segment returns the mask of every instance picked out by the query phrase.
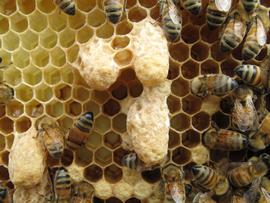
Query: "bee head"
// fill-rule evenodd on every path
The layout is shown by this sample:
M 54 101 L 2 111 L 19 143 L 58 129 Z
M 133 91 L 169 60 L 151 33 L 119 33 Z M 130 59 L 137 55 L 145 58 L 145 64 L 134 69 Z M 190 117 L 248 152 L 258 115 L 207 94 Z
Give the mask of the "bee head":
M 269 169 L 270 167 L 270 155 L 266 153 L 264 153 L 260 155 L 260 159 L 266 164 Z

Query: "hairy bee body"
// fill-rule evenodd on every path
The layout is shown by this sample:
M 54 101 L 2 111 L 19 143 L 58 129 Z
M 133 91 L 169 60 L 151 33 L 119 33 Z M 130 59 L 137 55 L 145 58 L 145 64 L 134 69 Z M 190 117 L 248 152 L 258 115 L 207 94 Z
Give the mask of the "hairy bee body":
M 162 12 L 161 10 L 162 20 L 162 28 L 164 31 L 166 38 L 170 41 L 175 41 L 179 38 L 182 27 L 182 21 L 181 16 L 178 15 L 178 11 L 174 3 L 170 1 L 172 1 L 173 0 L 168 0 L 166 4 L 162 6 Z
M 204 138 L 203 136 L 204 144 L 209 148 L 215 150 L 234 151 L 238 151 L 247 148 L 248 144 L 248 140 L 246 136 L 242 134 L 235 131 L 228 130 L 224 129 L 219 129 L 219 130 L 212 128 L 211 129 L 204 133 Z
M 193 79 L 191 83 L 191 87 L 192 93 L 198 96 L 203 97 L 210 95 L 224 95 L 236 88 L 238 87 L 238 83 L 230 77 L 223 74 L 208 74 L 204 75 L 198 76 L 197 77 Z
M 90 184 L 89 183 L 84 181 L 84 182 L 79 183 L 75 188 L 75 194 L 74 194 L 72 199 L 72 203 L 92 203 L 93 201 L 94 191 L 94 187 Z
M 246 11 L 250 13 L 255 11 L 255 10 L 257 7 L 259 3 L 259 0 L 241 0 L 242 3 Z
M 54 187 L 55 199 L 59 201 L 60 200 L 69 200 L 71 197 L 71 185 L 72 185 L 70 176 L 67 170 L 63 167 L 61 167 L 55 172 L 54 181 Z
M 267 174 L 269 165 L 270 159 L 269 155 L 264 153 L 265 154 L 262 154 L 258 160 L 250 160 L 252 161 L 242 163 L 241 165 L 235 168 L 234 168 L 228 172 L 228 178 L 231 184 L 236 187 L 244 187 L 250 185 L 254 180 Z
M 64 150 L 64 139 L 65 135 L 63 131 L 62 131 L 54 120 L 49 118 L 50 117 L 44 117 L 39 123 L 38 129 L 39 131 L 39 136 L 41 136 L 43 142 L 48 152 L 51 156 L 52 158 L 57 159 L 61 158 L 62 155 Z
M 208 191 L 213 191 L 216 193 L 214 194 L 220 195 L 225 194 L 229 189 L 229 184 L 226 178 L 211 168 L 203 165 L 195 165 L 192 167 L 192 171 L 193 177 L 192 184 L 199 189 L 205 192 Z
M 185 9 L 187 9 L 190 13 L 194 15 L 198 15 L 200 13 L 201 7 L 201 0 L 182 0 L 182 3 Z
M 254 58 L 259 54 L 263 47 L 266 43 L 267 37 L 267 33 L 264 26 L 262 21 L 261 18 L 258 17 L 254 17 L 250 28 L 247 34 L 245 42 L 243 46 L 242 54 L 244 60 L 249 60 Z
M 75 4 L 74 0 L 54 0 L 55 4 L 58 5 L 59 8 L 64 12 L 69 15 L 75 15 Z
M 91 112 L 87 112 L 81 116 L 75 124 L 73 128 L 69 131 L 66 142 L 67 145 L 70 149 L 75 150 L 84 145 L 85 145 L 86 142 L 89 134 L 92 128 L 94 117 L 93 113 Z
M 12 98 L 13 100 L 14 94 L 14 89 L 10 87 L 9 86 L 4 84 L 0 84 L 0 103 L 5 103 L 11 100 Z
M 258 124 L 258 119 L 257 112 L 254 105 L 253 100 L 253 94 L 252 90 L 244 86 L 239 86 L 234 92 L 235 101 L 232 113 L 232 125 L 237 129 L 243 132 L 249 131 L 254 129 L 257 128 Z
M 122 0 L 104 0 L 104 9 L 107 17 L 110 21 L 110 22 L 115 24 L 119 22 L 122 16 L 123 12 L 123 5 Z
M 221 37 L 220 44 L 221 51 L 226 52 L 231 51 L 237 47 L 238 47 L 241 42 L 242 42 L 246 32 L 246 26 L 242 20 L 240 13 L 236 12 L 235 12 L 232 17 L 230 17 L 223 33 Z
M 210 0 L 210 2 L 207 8 L 206 14 L 206 18 L 209 29 L 215 29 L 223 25 L 224 22 L 226 21 L 227 15 L 231 7 L 232 1 L 230 0 Z

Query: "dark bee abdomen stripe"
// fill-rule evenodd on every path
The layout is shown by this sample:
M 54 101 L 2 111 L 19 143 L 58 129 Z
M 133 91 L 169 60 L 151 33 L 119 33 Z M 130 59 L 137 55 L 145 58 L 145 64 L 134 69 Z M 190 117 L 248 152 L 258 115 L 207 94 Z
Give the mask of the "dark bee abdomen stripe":
M 73 0 L 55 0 L 55 2 L 59 7 L 62 10 L 66 13 L 70 15 L 74 15 L 75 13 L 75 4 Z
M 75 125 L 78 129 L 79 128 L 82 132 L 89 133 L 92 127 L 93 123 L 93 114 L 91 113 L 87 113 L 85 114 L 80 117 Z
M 225 14 L 221 12 L 210 9 L 208 9 L 207 12 L 207 23 L 212 26 L 217 27 L 224 23 L 226 19 L 226 14 Z
M 118 1 L 116 0 L 112 0 L 110 1 L 106 1 L 104 2 L 104 6 L 105 12 L 107 16 L 112 23 L 117 23 L 119 21 L 122 14 L 123 8 L 122 4 Z
M 163 20 L 163 28 L 165 31 L 165 32 L 171 41 L 175 41 L 178 37 L 180 33 L 181 28 L 180 23 L 178 24 L 174 24 L 170 17 L 167 15 L 163 18 L 162 22 Z
M 88 136 L 89 135 L 83 132 L 79 129 L 75 127 L 75 128 L 70 129 L 66 144 L 67 144 L 68 147 L 73 150 L 77 149 L 85 144 L 85 142 Z

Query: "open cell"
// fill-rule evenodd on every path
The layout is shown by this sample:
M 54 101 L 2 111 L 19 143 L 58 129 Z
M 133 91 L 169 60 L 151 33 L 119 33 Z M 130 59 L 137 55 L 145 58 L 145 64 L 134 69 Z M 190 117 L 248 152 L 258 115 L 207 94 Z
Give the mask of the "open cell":
M 28 19 L 29 21 L 29 25 L 30 29 L 31 29 L 37 32 L 41 32 L 42 30 L 46 29 L 47 25 L 48 27 L 47 17 L 38 11 L 36 11 L 30 15 Z
M 29 65 L 30 62 L 29 57 L 29 52 L 27 52 L 23 49 L 22 48 L 18 49 L 14 54 L 13 52 L 13 64 L 18 67 L 20 68 L 24 68 Z M 6 71 L 9 70 L 8 68 Z
M 80 29 L 84 24 L 85 26 L 86 20 L 86 19 L 85 15 L 78 10 L 76 11 L 74 16 L 68 16 L 68 21 L 69 27 L 75 30 Z
M 4 71 L 4 81 L 8 84 L 13 85 L 11 86 L 16 86 L 21 83 L 22 79 L 22 76 L 21 71 L 18 70 L 18 69 L 11 67 L 13 68 L 9 68 Z
M 37 2 L 37 7 L 39 10 L 40 11 L 45 14 L 48 14 L 53 12 L 55 8 L 55 5 L 53 0 L 41 0 Z
M 25 15 L 27 15 L 31 13 L 35 10 L 35 0 L 31 0 L 23 1 L 25 0 L 21 0 L 17 1 L 18 8 L 21 13 Z
M 84 176 L 88 181 L 95 182 L 99 181 L 102 177 L 103 176 L 103 172 L 101 168 L 98 166 L 94 164 L 92 165 L 91 165 L 84 169 Z
M 67 24 L 67 16 L 62 14 L 62 16 L 59 12 L 59 10 L 54 10 L 56 11 L 52 13 L 52 14 L 48 16 L 49 27 L 54 30 L 54 31 L 59 32 L 66 28 Z
M 208 57 L 209 53 L 209 49 L 207 45 L 203 43 L 199 42 L 199 43 L 194 44 L 191 49 L 191 56 L 194 60 L 198 61 L 202 61 L 206 59 Z
M 82 0 L 78 0 L 76 1 L 78 9 L 82 11 L 87 13 L 93 9 L 94 7 L 95 9 L 96 4 L 96 0 L 87 0 L 89 1 Z
M 191 24 L 187 24 L 189 25 L 184 26 L 181 32 L 182 39 L 186 42 L 186 43 L 191 44 L 199 40 L 199 26 L 195 26 Z
M 116 83 L 111 87 L 112 91 L 112 96 L 115 98 L 119 100 L 121 100 L 125 99 L 128 95 L 128 90 L 126 85 L 122 82 L 118 82 Z
M 8 105 L 7 104 L 5 105 L 0 105 L 0 118 L 4 116 L 6 113 L 6 107 L 4 107 Z M 9 101 L 9 103 L 10 103 L 10 102 Z M 8 107 L 7 106 L 7 108 L 8 108 Z
M 13 31 L 18 33 L 22 32 L 26 30 L 28 26 L 28 23 L 27 18 L 19 13 L 17 13 L 13 15 L 10 18 L 10 25 L 11 25 L 10 27 Z
M 57 117 L 61 116 L 64 112 L 64 110 L 63 103 L 56 100 L 54 100 L 52 101 L 46 105 L 46 113 L 51 116 L 53 117 Z
M 192 129 L 189 129 L 189 130 L 183 133 L 182 136 L 182 144 L 187 147 L 190 148 L 192 148 L 200 144 L 201 140 L 200 137 L 200 133 L 199 133 L 196 131 Z
M 73 90 L 73 98 L 77 100 L 82 102 L 87 100 L 89 97 L 90 90 L 82 86 L 76 86 L 78 87 L 74 87 Z
M 193 114 L 197 112 L 201 109 L 202 104 L 202 100 L 199 98 L 192 95 L 190 95 L 186 96 L 186 97 L 182 99 L 182 107 L 183 111 L 189 114 Z
M 137 79 L 138 80 L 135 80 L 128 82 L 128 87 L 130 96 L 135 97 L 133 98 L 138 97 L 142 94 L 143 90 L 143 86 L 141 82 Z
M 68 131 L 71 127 L 72 129 L 73 123 L 73 119 L 67 116 L 63 116 L 61 117 L 57 120 L 57 121 L 61 127 L 62 128 Z
M 119 199 L 115 197 L 111 197 L 105 201 L 107 202 L 105 203 L 121 203 L 123 202 Z
M 170 95 L 167 99 L 167 103 L 170 113 L 173 114 L 179 111 L 181 107 L 180 99 L 172 95 Z
M 104 143 L 108 148 L 113 149 L 114 149 L 121 145 L 122 140 L 120 135 L 112 131 L 108 132 L 108 133 L 104 135 Z
M 211 47 L 211 54 L 212 58 L 216 60 L 217 61 L 221 61 L 225 59 L 228 55 L 228 53 L 225 53 L 220 50 L 220 46 L 218 41 L 217 43 L 214 43 Z M 241 51 L 240 52 L 241 54 Z
M 118 114 L 115 118 L 114 116 L 112 123 L 114 131 L 115 129 L 116 131 L 121 133 L 126 132 L 126 123 L 127 115 L 123 113 Z
M 235 75 L 234 72 L 234 68 L 238 66 L 239 64 L 240 63 L 231 58 L 227 58 L 226 60 L 221 63 L 221 67 L 222 73 L 231 77 L 233 77 Z
M 67 56 L 67 60 L 71 63 L 75 62 L 77 60 L 79 52 L 79 46 L 76 44 L 74 44 L 74 45 L 68 48 L 66 52 Z
M 52 88 L 44 84 L 41 84 L 35 88 L 35 93 L 36 99 L 41 101 L 44 102 L 45 102 L 51 99 L 53 96 Z
M 24 112 L 24 107 L 22 103 L 18 101 L 14 100 L 11 101 L 6 104 L 7 114 L 9 117 L 16 118 L 20 117 Z
M 9 51 L 13 51 L 17 49 L 19 47 L 20 41 L 18 35 L 11 31 L 10 31 L 3 36 L 2 37 L 2 47 L 7 50 Z
M 41 33 L 43 34 L 40 34 L 40 42 L 41 46 L 47 49 L 53 48 L 57 43 L 57 34 L 52 29 L 48 28 Z
M 71 98 L 71 90 L 72 92 L 71 86 L 65 84 L 61 84 L 57 86 L 56 86 L 54 90 L 55 96 L 60 100 L 67 100 Z
M 199 76 L 199 64 L 192 60 L 188 60 L 188 61 L 184 63 L 181 67 L 181 71 L 184 78 L 189 79 L 191 79 L 197 76 L 198 74 Z
M 143 171 L 141 174 L 142 178 L 147 182 L 151 184 L 153 184 L 159 181 L 160 181 L 161 177 L 161 175 L 160 168 L 158 168 L 156 169 Z
M 105 203 L 105 200 L 103 200 L 95 196 L 93 198 L 93 202 L 98 203 Z
M 8 170 L 5 166 L 0 166 L 0 181 L 8 181 L 10 179 L 9 175 Z
M 94 32 L 92 28 L 87 26 L 84 26 L 84 27 L 80 29 L 77 33 L 77 41 L 80 43 L 85 43 L 89 41 L 92 37 L 94 34 Z
M 16 0 L 10 0 L 6 1 L 2 1 L 1 4 L 1 13 L 5 15 L 10 15 L 16 11 L 17 9 L 16 4 Z
M 20 39 L 22 47 L 26 49 L 27 50 L 32 50 L 38 46 L 38 42 L 39 38 L 37 34 L 36 34 L 30 30 L 27 30 L 27 31 L 23 33 L 20 35 Z
M 3 17 L 5 16 L 0 16 L 0 34 L 3 34 L 9 31 L 9 23 L 8 18 Z
M 105 168 L 104 172 L 105 180 L 109 182 L 110 183 L 116 183 L 122 179 L 123 173 L 121 169 L 117 166 L 113 164 Z
M 44 76 L 45 82 L 49 84 L 50 85 L 54 85 L 60 82 L 61 78 L 61 77 L 59 69 L 56 68 L 52 66 L 47 68 L 44 71 Z
M 65 53 L 61 48 L 57 47 L 53 49 L 50 53 L 51 60 L 52 64 L 58 67 L 59 67 L 63 66 L 66 62 L 66 57 Z
M 48 51 L 45 50 L 41 48 L 37 49 L 31 53 L 32 61 L 35 65 L 42 68 L 46 66 L 49 62 L 49 56 Z
M 110 116 L 113 116 L 120 112 L 121 108 L 119 103 L 116 101 L 112 99 L 109 99 L 103 106 L 103 112 L 106 114 Z
M 201 36 L 202 40 L 211 44 L 218 40 L 220 36 L 220 31 L 221 30 L 217 29 L 210 31 L 207 25 L 204 25 L 201 30 L 200 33 L 201 31 Z
M 141 203 L 141 201 L 139 199 L 135 198 L 131 198 L 127 200 L 126 199 L 125 203 Z
M 80 166 L 84 166 L 83 167 L 88 165 L 92 162 L 93 158 L 93 152 L 88 149 L 84 147 L 80 148 L 76 151 L 75 156 L 75 163 Z
M 179 64 L 175 62 L 172 60 L 170 60 L 169 63 L 169 69 L 167 78 L 170 80 L 172 80 L 178 77 L 179 75 Z
M 125 36 L 114 36 L 116 37 L 112 40 L 111 45 L 113 49 L 117 50 L 127 47 L 129 45 L 130 41 L 129 37 Z
M 6 166 L 8 166 L 9 160 L 9 156 L 10 152 L 8 151 L 5 151 L 1 152 L 1 157 L 2 163 Z
M 109 95 L 107 91 L 101 91 L 95 90 L 93 91 L 91 96 L 93 100 L 100 104 L 103 104 L 109 97 Z
M 177 164 L 182 165 L 186 164 L 191 161 L 191 152 L 187 149 L 183 147 L 179 147 L 174 150 L 173 149 L 172 157 L 172 161 L 176 163 Z
M 63 67 L 65 68 L 60 69 L 61 77 L 62 81 L 66 83 L 73 83 L 74 77 L 74 73 L 72 67 L 68 66 Z
M 86 147 L 90 149 L 96 149 L 102 145 L 102 135 L 94 131 L 93 130 L 89 136 L 88 136 L 86 144 Z
M 41 70 L 33 66 L 31 66 L 23 70 L 23 77 L 25 82 L 30 85 L 35 85 L 41 82 L 42 78 L 42 74 Z
M 126 69 L 121 70 L 119 78 L 119 80 L 126 82 L 133 81 L 131 80 L 136 80 L 136 74 L 134 70 L 135 69 L 128 68 L 124 68 Z
M 74 155 L 72 151 L 68 149 L 64 149 L 63 155 L 62 155 L 61 159 L 61 163 L 65 166 L 69 166 L 73 163 L 74 157 Z
M 226 129 L 227 128 L 230 126 L 230 117 L 219 111 L 220 112 L 216 112 L 212 117 L 212 121 L 220 128 Z
M 117 24 L 116 29 L 116 34 L 121 35 L 125 35 L 131 32 L 131 31 L 133 27 L 133 25 L 128 21 L 126 20 L 125 20 L 121 21 L 121 22 Z
M 28 117 L 24 116 L 16 120 L 15 125 L 16 132 L 21 133 L 25 132 L 31 127 L 32 123 L 30 119 Z
M 112 152 L 106 148 L 104 147 L 103 147 L 99 148 L 99 149 L 95 151 L 95 162 L 101 166 L 105 166 L 111 163 L 112 161 Z
M 173 44 L 169 46 L 169 51 L 170 55 L 173 59 L 178 61 L 181 62 L 182 62 L 189 58 L 189 48 L 186 44 L 182 43 L 176 43 L 178 44 Z
M 210 124 L 210 116 L 205 112 L 200 112 L 198 113 L 192 117 L 192 124 L 196 129 L 200 131 L 204 130 L 208 128 Z
M 185 80 L 181 78 L 179 78 L 177 79 L 172 82 L 171 89 L 172 93 L 177 96 L 182 97 L 188 94 L 189 92 L 189 85 L 188 81 Z
M 147 13 L 145 9 L 144 9 L 140 7 L 136 6 L 132 8 L 131 8 L 128 13 L 128 19 L 133 22 L 138 22 L 142 20 L 147 17 Z
M 114 29 L 113 25 L 109 23 L 105 23 L 96 30 L 96 36 L 100 38 L 106 39 L 111 37 L 114 33 Z
M 34 118 L 38 117 L 42 115 L 44 111 L 44 108 L 42 104 L 35 100 L 34 100 L 30 101 L 30 102 L 26 104 L 25 108 L 27 115 Z
M 72 46 L 75 41 L 75 32 L 68 28 L 67 28 L 61 32 L 59 36 L 59 41 L 62 47 L 67 48 Z
M 147 0 L 139 0 L 140 5 L 146 8 L 150 8 L 155 6 L 157 2 L 156 0 L 151 1 Z
M 181 113 L 179 114 L 178 114 L 172 117 L 170 123 L 171 121 L 171 127 L 174 129 L 178 131 L 182 131 L 186 129 L 190 126 L 190 118 L 185 114 Z
M 133 58 L 133 54 L 131 50 L 127 49 L 119 51 L 114 55 L 114 57 L 113 58 L 116 63 L 120 66 L 127 66 L 131 63 Z
M 81 114 L 82 112 L 82 108 L 81 104 L 75 101 L 72 100 L 68 102 L 65 105 L 65 111 L 68 115 L 73 116 L 77 116 Z
M 0 131 L 4 133 L 4 134 L 8 134 L 13 132 L 13 120 L 11 120 L 11 119 L 7 117 L 4 117 L 0 119 Z
M 170 129 L 169 134 L 169 148 L 173 148 L 179 145 L 180 143 L 180 138 L 179 133 L 175 132 L 174 130 Z
M 99 9 L 97 8 L 93 10 L 88 14 L 88 18 L 87 20 L 88 24 L 92 27 L 98 27 L 104 23 L 105 23 L 106 19 L 106 17 L 104 13 L 105 12 L 103 12 Z
M 0 135 L 0 151 L 3 151 L 4 150 L 6 145 L 5 142 L 5 136 L 1 134 Z
M 32 99 L 33 95 L 33 89 L 31 87 L 24 84 L 21 84 L 20 86 L 16 88 L 15 92 L 16 98 L 23 102 L 26 102 Z
M 201 65 L 201 74 L 215 74 L 219 73 L 219 65 L 213 60 L 208 60 L 204 62 Z
M 93 112 L 94 116 L 95 115 L 99 114 L 100 110 L 100 108 L 98 104 L 97 104 L 93 101 L 89 101 L 83 104 L 83 111 L 85 112 L 89 112 L 87 111 Z

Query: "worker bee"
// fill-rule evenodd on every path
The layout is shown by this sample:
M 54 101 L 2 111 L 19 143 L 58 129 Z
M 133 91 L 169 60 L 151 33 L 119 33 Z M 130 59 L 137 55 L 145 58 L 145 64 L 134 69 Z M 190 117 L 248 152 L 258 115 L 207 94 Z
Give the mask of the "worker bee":
M 228 22 L 225 27 L 224 31 L 221 37 L 220 43 L 220 47 L 222 52 L 227 52 L 231 51 L 237 47 L 242 41 L 245 35 L 246 31 L 246 24 L 244 23 L 240 13 L 237 11 L 236 11 L 228 18 Z
M 62 155 L 64 150 L 64 139 L 65 135 L 63 131 L 61 130 L 59 126 L 55 120 L 48 117 L 45 117 L 39 121 L 38 128 L 38 133 L 40 137 L 41 137 L 46 149 L 52 158 L 57 159 L 61 158 Z
M 173 164 L 169 164 L 161 169 L 162 177 L 161 185 L 162 185 L 165 202 L 177 202 L 175 203 L 185 202 L 186 198 L 185 185 L 183 181 L 184 181 L 184 173 L 182 169 L 178 167 Z
M 249 60 L 254 58 L 259 54 L 263 47 L 266 43 L 267 39 L 267 32 L 265 27 L 264 26 L 262 19 L 257 15 L 258 16 L 255 16 L 251 22 L 251 26 L 247 34 L 246 39 L 244 43 L 242 53 L 244 61 L 245 60 Z
M 122 15 L 125 11 L 126 0 L 104 0 L 104 9 L 107 17 L 110 21 L 111 23 L 115 24 L 119 22 L 122 16 Z
M 198 15 L 200 13 L 201 7 L 201 0 L 182 0 L 182 3 L 185 9 L 187 9 L 190 13 L 194 15 Z
M 217 127 L 213 127 L 215 128 L 211 128 L 207 131 L 204 134 L 203 140 L 205 145 L 210 149 L 216 150 L 233 151 L 238 151 L 247 148 L 248 144 L 248 140 L 246 136 L 238 132 L 225 129 L 220 129 Z
M 180 15 L 178 15 L 178 11 L 175 4 L 171 1 L 173 0 L 167 0 L 165 4 L 164 0 L 159 2 L 161 15 L 162 19 L 162 28 L 164 31 L 166 38 L 170 41 L 175 41 L 179 38 L 182 27 L 182 20 Z
M 191 87 L 192 93 L 198 96 L 203 97 L 210 95 L 218 95 L 218 96 L 227 94 L 229 92 L 238 87 L 238 85 L 237 81 L 228 76 L 227 76 L 223 74 L 208 74 L 204 75 L 198 76 L 197 77 L 193 79 L 191 83 Z
M 269 146 L 270 142 L 270 130 L 269 126 L 270 120 L 270 114 L 267 114 L 261 123 L 258 130 L 255 134 L 251 136 L 250 141 L 250 146 L 256 150 L 262 150 Z
M 250 13 L 255 11 L 255 10 L 257 7 L 259 3 L 259 0 L 241 0 L 242 3 L 246 11 Z
M 2 83 L 0 83 L 0 103 L 6 103 L 12 99 L 13 99 L 14 95 L 14 89 L 7 85 Z
M 72 199 L 72 202 L 75 203 L 92 203 L 92 201 L 94 193 L 94 187 L 90 184 L 89 183 L 84 181 L 84 182 L 79 183 L 75 188 L 75 193 Z
M 250 131 L 251 130 L 257 128 L 258 124 L 258 119 L 257 112 L 254 105 L 253 100 L 253 91 L 247 87 L 245 86 L 240 86 L 235 90 L 233 94 L 235 99 L 234 105 L 232 113 L 232 124 L 234 127 L 242 132 Z
M 209 4 L 207 8 L 206 15 L 207 22 L 209 29 L 213 30 L 223 25 L 224 22 L 226 21 L 227 15 L 231 7 L 232 1 L 233 0 L 210 0 Z
M 192 183 L 194 186 L 195 187 L 205 192 L 208 191 L 214 192 L 217 195 L 222 195 L 226 193 L 229 189 L 229 184 L 227 178 L 215 170 L 209 167 L 202 165 L 194 165 L 192 168 L 192 172 L 193 178 Z
M 55 4 L 65 13 L 69 15 L 73 15 L 71 16 L 75 15 L 75 4 L 74 0 L 54 0 Z
M 270 166 L 270 157 L 268 154 L 265 153 L 261 154 L 259 158 L 249 160 L 248 162 L 244 162 L 239 164 L 240 165 L 228 171 L 228 178 L 231 184 L 236 187 L 244 187 L 249 185 L 258 178 L 262 177 L 267 174 L 269 166 Z
M 206 193 L 198 192 L 194 198 L 192 202 L 193 203 L 215 203 L 217 202 L 213 200 L 209 194 L 210 193 Z
M 94 116 L 92 112 L 88 112 L 84 114 L 78 119 L 73 128 L 71 128 L 68 134 L 66 142 L 67 145 L 70 149 L 75 150 L 84 145 L 85 145 L 86 142 L 89 134 L 92 128 Z
M 57 203 L 60 200 L 70 200 L 72 191 L 71 189 L 72 181 L 71 183 L 71 178 L 67 170 L 63 167 L 60 168 L 56 170 L 58 171 L 55 172 L 53 184 L 54 188 L 54 197 Z

